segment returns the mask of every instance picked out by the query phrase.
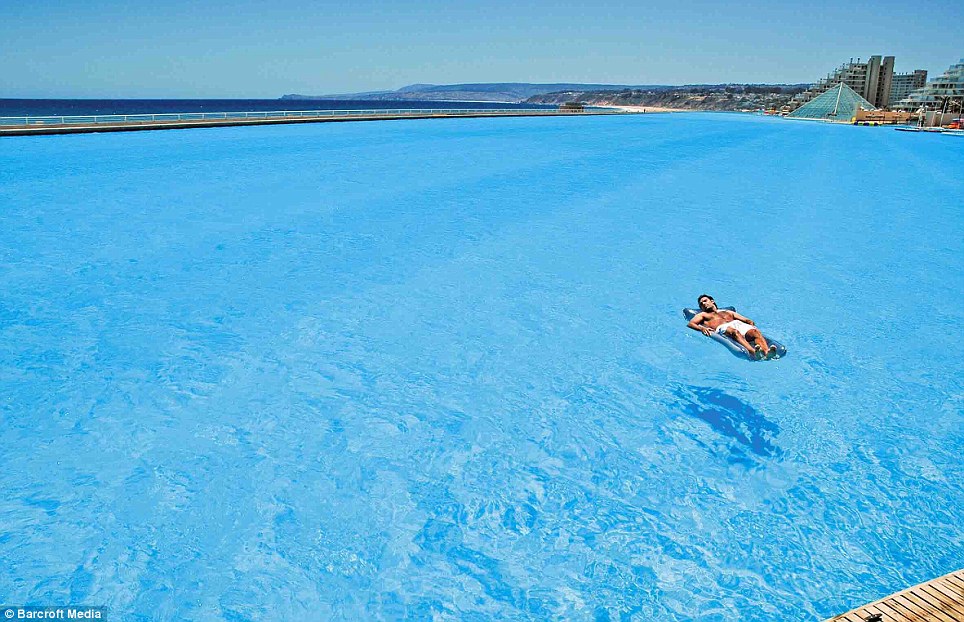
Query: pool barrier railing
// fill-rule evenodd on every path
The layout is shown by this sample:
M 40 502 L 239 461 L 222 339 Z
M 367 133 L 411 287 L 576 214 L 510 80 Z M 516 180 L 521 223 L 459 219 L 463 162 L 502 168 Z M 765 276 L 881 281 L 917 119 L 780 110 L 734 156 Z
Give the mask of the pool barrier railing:
M 605 108 L 566 109 L 550 108 L 428 108 L 413 109 L 400 108 L 394 109 L 246 111 L 226 112 L 144 113 L 133 114 L 26 116 L 12 116 L 0 117 L 0 134 L 47 133 L 79 131 L 103 131 L 129 129 L 161 129 L 165 127 L 178 127 L 261 124 L 271 123 L 419 118 L 513 116 L 559 116 L 628 114 L 621 110 Z

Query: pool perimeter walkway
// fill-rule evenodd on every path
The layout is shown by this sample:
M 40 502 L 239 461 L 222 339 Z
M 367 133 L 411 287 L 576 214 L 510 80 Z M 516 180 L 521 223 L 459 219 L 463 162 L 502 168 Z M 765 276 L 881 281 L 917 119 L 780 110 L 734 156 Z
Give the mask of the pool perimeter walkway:
M 373 111 L 359 114 L 354 111 L 327 111 L 323 114 L 309 116 L 293 113 L 289 116 L 244 117 L 230 116 L 238 113 L 205 113 L 204 118 L 142 119 L 153 115 L 129 115 L 142 118 L 128 120 L 119 115 L 111 115 L 112 119 L 98 121 L 93 116 L 91 122 L 72 122 L 40 121 L 6 125 L 0 120 L 0 136 L 13 136 L 175 129 L 276 124 L 417 119 L 496 117 L 577 116 L 589 116 L 637 113 L 613 109 L 590 109 L 574 111 L 552 109 L 544 110 L 510 110 L 502 109 L 465 111 L 439 109 L 428 111 L 401 111 L 397 110 L 384 112 Z M 154 115 L 180 117 L 185 115 Z M 224 114 L 225 118 L 217 118 L 217 114 Z M 353 114 L 337 114 L 340 112 L 352 112 Z
M 913 587 L 830 619 L 826 622 L 964 622 L 964 568 Z

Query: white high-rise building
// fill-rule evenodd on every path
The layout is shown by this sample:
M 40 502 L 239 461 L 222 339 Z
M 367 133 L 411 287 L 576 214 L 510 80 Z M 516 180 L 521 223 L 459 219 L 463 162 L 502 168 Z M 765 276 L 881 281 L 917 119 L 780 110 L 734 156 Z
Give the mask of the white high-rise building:
M 961 111 L 964 100 L 964 58 L 954 64 L 940 76 L 934 79 L 923 88 L 915 91 L 897 103 L 896 107 L 901 110 L 916 111 L 923 107 L 926 111 L 944 110 L 948 112 Z

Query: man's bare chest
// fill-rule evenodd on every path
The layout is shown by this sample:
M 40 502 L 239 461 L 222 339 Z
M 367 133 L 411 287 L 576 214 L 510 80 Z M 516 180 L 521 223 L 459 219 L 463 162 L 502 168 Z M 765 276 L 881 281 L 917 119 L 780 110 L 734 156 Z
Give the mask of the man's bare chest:
M 719 311 L 708 315 L 709 317 L 707 323 L 711 328 L 715 328 L 727 322 L 733 321 L 735 318 L 731 312 L 727 311 Z

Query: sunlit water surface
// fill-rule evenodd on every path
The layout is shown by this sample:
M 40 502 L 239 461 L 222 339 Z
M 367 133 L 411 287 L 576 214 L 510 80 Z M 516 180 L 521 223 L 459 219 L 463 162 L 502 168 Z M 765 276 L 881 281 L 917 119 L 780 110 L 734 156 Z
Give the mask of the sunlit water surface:
M 760 621 L 821 619 L 964 565 L 964 531 L 961 298 L 964 293 L 964 139 L 733 115 L 646 115 L 629 117 L 442 120 L 240 128 L 1 139 L 0 147 L 0 603 L 102 605 L 121 620 L 595 619 Z M 750 364 L 685 326 L 680 311 L 704 291 L 745 313 L 788 346 L 788 358 Z

